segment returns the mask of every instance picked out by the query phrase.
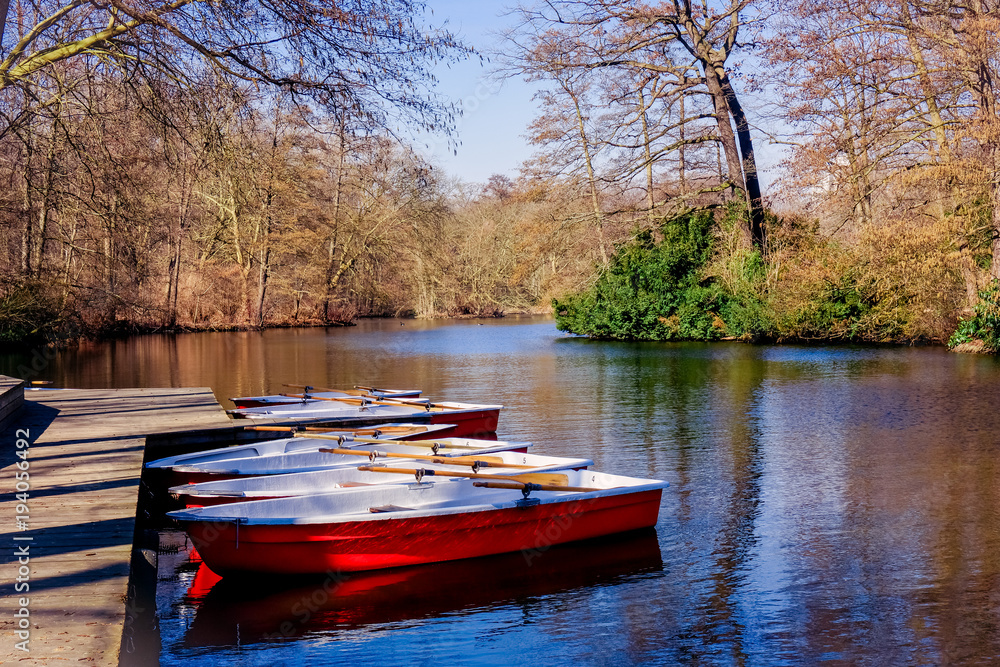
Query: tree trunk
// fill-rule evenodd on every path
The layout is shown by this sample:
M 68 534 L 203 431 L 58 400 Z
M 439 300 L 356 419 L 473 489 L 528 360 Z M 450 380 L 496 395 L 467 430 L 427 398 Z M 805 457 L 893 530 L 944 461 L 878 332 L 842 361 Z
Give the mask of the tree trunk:
M 31 163 L 33 156 L 33 138 L 30 126 L 28 127 L 29 133 L 23 140 L 22 149 L 22 157 L 23 165 L 22 178 L 23 188 L 21 193 L 22 197 L 22 215 L 24 222 L 24 228 L 21 238 L 20 271 L 21 275 L 26 278 L 30 275 L 33 269 L 33 243 L 34 233 L 33 204 L 31 194 Z
M 177 215 L 173 217 L 170 233 L 170 239 L 171 255 L 168 267 L 168 286 L 166 302 L 167 318 L 168 325 L 172 327 L 176 326 L 178 317 L 179 281 L 180 282 L 183 236 L 187 221 L 191 199 L 193 195 L 194 180 L 193 176 L 189 177 L 187 170 L 180 166 L 182 171 L 180 179 L 180 209 Z
M 73 222 L 70 231 L 68 241 L 65 245 L 65 256 L 62 275 L 62 293 L 60 303 L 60 310 L 65 309 L 70 293 L 71 271 L 74 247 L 76 241 L 78 225 L 76 216 L 72 216 Z
M 728 168 L 728 179 L 734 186 L 745 193 L 746 188 L 742 172 L 736 138 L 731 125 L 731 114 L 723 88 L 714 67 L 706 66 L 704 71 L 707 86 L 713 102 L 720 142 L 725 155 Z
M 333 227 L 328 242 L 328 250 L 327 267 L 325 276 L 323 310 L 323 318 L 325 322 L 329 322 L 330 306 L 336 284 L 334 276 L 339 275 L 336 264 L 336 255 L 340 215 L 343 191 L 343 179 L 346 149 L 346 128 L 341 118 L 339 141 L 339 149 L 336 186 L 333 215 Z
M 563 88 L 570 96 L 574 104 L 580 138 L 590 190 L 595 223 L 596 228 L 598 232 L 599 252 L 603 267 L 608 265 L 609 260 L 606 248 L 603 226 L 603 216 L 600 206 L 596 182 L 596 176 L 593 168 L 592 157 L 584 123 L 584 119 L 578 96 L 564 83 Z
M 745 198 L 749 215 L 748 223 L 743 232 L 744 242 L 747 247 L 755 247 L 763 251 L 762 236 L 759 217 L 755 217 L 754 200 L 748 188 L 744 173 L 744 168 L 740 158 L 736 135 L 733 131 L 731 120 L 732 114 L 730 99 L 715 67 L 706 64 L 704 68 L 706 84 L 713 101 L 720 141 L 725 154 L 728 171 L 728 179 L 736 189 L 740 190 Z M 756 182 L 755 165 L 753 174 L 758 206 L 760 197 L 759 187 Z M 751 161 L 752 159 L 752 144 L 749 144 Z M 745 138 L 749 143 L 749 133 Z M 731 100 L 735 100 L 734 94 Z
M 991 192 L 993 238 L 992 245 L 992 261 L 990 274 L 991 280 L 1000 280 L 1000 152 L 994 142 L 991 152 L 992 173 Z
M 720 81 L 722 90 L 726 97 L 727 105 L 735 122 L 742 159 L 741 163 L 750 220 L 750 233 L 754 246 L 763 253 L 765 248 L 764 210 L 755 157 L 749 123 L 726 73 L 720 67 Z
M 678 174 L 679 178 L 680 194 L 683 195 L 687 193 L 686 176 L 686 131 L 685 100 L 686 94 L 682 91 L 679 97 L 679 138 L 680 140 Z
M 37 250 L 34 275 L 35 279 L 41 279 L 44 266 L 47 242 L 47 225 L 50 211 L 54 181 L 56 150 L 56 122 L 53 120 L 46 156 L 42 180 L 39 207 L 37 229 L 38 242 L 33 244 Z
M 643 137 L 644 160 L 645 162 L 647 205 L 647 218 L 651 224 L 653 220 L 653 211 L 655 204 L 653 189 L 653 171 L 651 151 L 651 141 L 649 131 L 647 113 L 648 108 L 645 103 L 643 87 L 641 84 L 638 89 L 640 118 Z

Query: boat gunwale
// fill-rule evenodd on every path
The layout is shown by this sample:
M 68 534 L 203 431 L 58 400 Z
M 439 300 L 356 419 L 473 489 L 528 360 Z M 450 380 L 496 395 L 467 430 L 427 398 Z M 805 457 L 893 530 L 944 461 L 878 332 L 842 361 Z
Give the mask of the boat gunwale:
M 361 462 L 345 460 L 338 462 L 332 459 L 330 463 L 265 470 L 258 469 L 242 473 L 240 468 L 223 468 L 210 465 L 212 461 L 206 461 L 204 465 L 194 464 L 152 467 L 155 470 L 162 470 L 182 474 L 200 473 L 220 475 L 255 476 L 289 474 L 300 472 L 311 472 L 346 467 L 355 467 L 351 464 Z M 509 451 L 519 449 L 530 449 L 534 444 L 526 441 L 482 441 L 491 442 L 495 445 L 473 450 L 444 447 L 441 449 L 453 449 L 453 451 L 441 452 L 435 455 L 443 458 L 488 455 L 501 451 Z M 319 453 L 319 449 L 335 446 L 336 442 L 324 441 L 323 445 L 315 450 L 310 449 L 281 454 L 220 459 L 218 463 L 227 465 L 235 463 L 253 461 L 273 461 L 281 457 L 292 457 Z M 381 446 L 379 443 L 355 443 L 352 448 L 360 451 Z M 385 445 L 407 445 L 406 440 L 386 440 Z M 424 453 L 431 450 L 420 449 L 417 453 Z M 467 438 L 453 438 L 457 440 L 474 440 Z
M 275 488 L 238 491 L 215 490 L 195 487 L 214 484 L 221 487 L 242 481 L 257 479 L 266 479 L 277 487 L 283 479 L 303 474 L 316 474 L 342 470 L 350 470 L 351 466 L 340 468 L 326 468 L 268 475 L 257 475 L 176 485 L 167 489 L 168 494 L 182 495 L 194 499 L 235 497 L 269 499 L 277 496 L 286 497 L 306 495 L 314 495 L 318 492 L 291 493 Z M 533 467 L 529 470 L 507 467 L 500 464 L 494 464 L 485 469 L 486 474 L 511 475 L 520 473 L 555 472 L 588 468 L 594 464 L 593 460 L 573 457 L 552 457 L 531 454 L 527 456 L 542 456 L 562 461 Z M 389 468 L 412 467 L 416 464 L 423 469 L 448 471 L 454 464 L 435 463 L 412 459 L 394 459 L 380 461 L 384 466 Z M 380 484 L 399 484 L 414 483 L 409 479 L 394 480 L 390 478 Z M 492 452 L 481 455 L 486 456 L 494 456 L 504 452 Z M 200 470 L 178 470 L 178 472 L 200 472 Z M 337 490 L 350 487 L 336 487 Z
M 523 507 L 523 499 L 515 496 L 512 500 L 490 503 L 452 505 L 445 507 L 418 508 L 380 513 L 363 513 L 359 512 L 321 515 L 306 517 L 255 517 L 219 516 L 198 517 L 201 513 L 238 509 L 248 503 L 284 503 L 288 498 L 256 500 L 172 511 L 166 515 L 180 522 L 215 524 L 222 523 L 253 527 L 284 526 L 309 526 L 447 516 L 456 514 L 495 511 Z M 627 480 L 635 480 L 638 484 L 610 487 L 587 492 L 569 491 L 535 491 L 531 493 L 552 494 L 545 497 L 530 496 L 539 501 L 527 507 L 590 500 L 663 489 L 669 487 L 669 481 L 653 480 L 615 476 Z M 344 488 L 321 494 L 310 494 L 299 498 L 371 492 L 371 486 Z M 475 480 L 463 478 L 452 478 L 444 480 L 423 481 L 419 485 L 450 484 L 472 484 Z M 519 494 L 518 490 L 510 490 L 510 495 Z
M 502 410 L 504 406 L 500 404 L 475 404 L 441 401 L 428 406 L 403 404 L 394 405 L 347 406 L 349 407 L 334 406 L 325 409 L 320 406 L 306 410 L 283 409 L 269 410 L 269 406 L 250 408 L 238 408 L 226 411 L 232 414 L 251 419 L 280 418 L 306 414 L 326 414 L 333 413 L 333 418 L 339 417 L 341 412 L 346 416 L 364 415 L 364 411 L 369 411 L 373 408 L 398 408 L 409 409 L 409 412 L 397 413 L 401 416 L 426 414 L 449 415 L 467 414 L 479 412 L 490 412 Z M 289 403 L 287 404 L 274 404 L 276 408 L 282 405 L 287 406 L 297 406 L 301 403 Z

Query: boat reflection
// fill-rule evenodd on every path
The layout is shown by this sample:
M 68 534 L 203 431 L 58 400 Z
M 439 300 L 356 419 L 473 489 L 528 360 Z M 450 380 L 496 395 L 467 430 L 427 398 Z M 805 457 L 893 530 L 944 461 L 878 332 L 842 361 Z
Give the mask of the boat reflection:
M 189 647 L 233 646 L 318 633 L 326 634 L 378 624 L 398 622 L 493 608 L 497 605 L 588 587 L 621 584 L 623 579 L 662 572 L 663 564 L 655 529 L 620 534 L 603 539 L 558 546 L 542 551 L 508 554 L 425 565 L 303 579 L 219 579 L 202 563 L 185 600 L 196 608 L 195 616 L 185 635 L 184 644 Z

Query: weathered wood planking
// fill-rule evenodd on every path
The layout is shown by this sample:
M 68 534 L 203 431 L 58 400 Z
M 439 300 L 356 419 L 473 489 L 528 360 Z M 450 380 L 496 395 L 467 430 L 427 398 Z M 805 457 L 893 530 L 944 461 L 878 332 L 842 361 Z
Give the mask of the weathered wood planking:
M 118 664 L 126 613 L 125 604 L 145 436 L 193 430 L 231 431 L 233 425 L 208 388 L 181 389 L 74 390 L 26 392 L 23 409 L 0 435 L 0 476 L 4 493 L 0 505 L 0 597 L 4 598 L 0 612 L 0 664 Z M 28 429 L 30 476 L 27 530 L 18 529 L 15 491 L 16 455 L 16 429 Z M 16 614 L 21 597 L 29 598 L 30 634 L 28 654 L 16 648 Z M 30 552 L 30 592 L 15 592 L 14 587 L 19 565 L 15 549 L 28 543 Z M 32 541 L 15 541 L 13 537 L 31 537 Z

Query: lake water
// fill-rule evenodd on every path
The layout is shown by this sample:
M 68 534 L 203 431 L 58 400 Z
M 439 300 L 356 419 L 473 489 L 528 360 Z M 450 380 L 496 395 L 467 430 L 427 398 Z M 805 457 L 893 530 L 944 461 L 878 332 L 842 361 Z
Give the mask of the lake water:
M 497 435 L 502 439 L 532 440 L 538 453 L 592 458 L 601 471 L 668 480 L 655 531 L 549 550 L 529 559 L 520 554 L 363 574 L 336 581 L 221 582 L 191 557 L 184 533 L 163 531 L 158 556 L 157 635 L 160 663 L 166 665 L 310 665 L 336 662 L 402 664 L 986 665 L 1000 662 L 1000 367 L 994 358 L 954 355 L 937 348 L 820 347 L 598 342 L 563 336 L 549 319 L 479 321 L 368 320 L 352 328 L 149 336 L 67 350 L 49 361 L 37 356 L 38 376 L 68 387 L 211 386 L 223 404 L 231 396 L 281 392 L 283 382 L 339 387 L 366 384 L 421 389 L 433 399 L 504 403 Z M 24 376 L 32 357 L 0 354 L 0 373 Z

